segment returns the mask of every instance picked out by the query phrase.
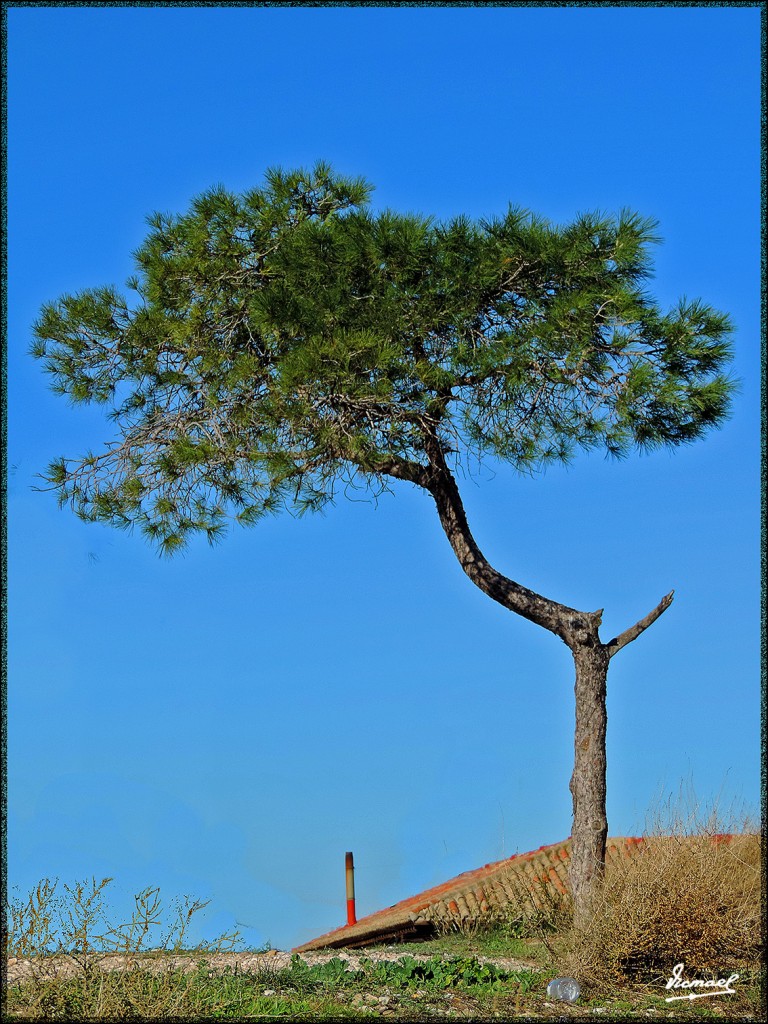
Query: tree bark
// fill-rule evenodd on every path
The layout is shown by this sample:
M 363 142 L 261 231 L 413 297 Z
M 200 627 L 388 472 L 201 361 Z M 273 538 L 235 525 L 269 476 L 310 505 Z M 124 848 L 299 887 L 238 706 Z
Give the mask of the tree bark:
M 407 480 L 429 491 L 435 501 L 441 525 L 464 572 L 475 585 L 499 604 L 558 635 L 571 650 L 575 667 L 575 755 L 570 787 L 573 802 L 570 877 L 574 906 L 574 924 L 578 929 L 588 926 L 592 902 L 604 874 L 607 831 L 606 786 L 607 673 L 610 659 L 652 624 L 671 604 L 674 592 L 668 593 L 655 608 L 633 626 L 606 643 L 602 643 L 598 634 L 603 611 L 583 612 L 554 601 L 524 587 L 500 573 L 490 565 L 472 536 L 456 481 L 446 464 L 443 452 L 435 437 L 426 445 L 430 465 L 394 459 L 382 464 L 378 470 L 399 479 Z
M 594 644 L 572 648 L 575 670 L 575 711 L 574 766 L 570 783 L 573 805 L 570 876 L 574 908 L 574 924 L 579 930 L 587 923 L 592 898 L 604 874 L 606 842 L 608 832 L 606 804 L 607 769 L 606 748 L 607 713 L 606 699 L 609 656 L 595 629 Z

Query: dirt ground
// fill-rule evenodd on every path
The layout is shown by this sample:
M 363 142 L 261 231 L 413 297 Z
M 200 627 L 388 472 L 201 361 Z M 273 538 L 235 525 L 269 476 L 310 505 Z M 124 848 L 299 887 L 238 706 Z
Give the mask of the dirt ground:
M 171 954 L 160 951 L 128 956 L 117 954 L 92 954 L 89 958 L 90 963 L 105 971 L 124 969 L 128 966 L 157 970 L 180 969 L 188 972 L 196 970 L 203 963 L 212 971 L 230 970 L 244 973 L 259 970 L 277 971 L 290 966 L 293 954 L 288 951 L 271 950 L 263 953 L 237 952 L 206 954 Z M 73 975 L 81 969 L 82 957 L 60 955 L 32 960 L 21 958 L 9 958 L 7 966 L 7 984 L 15 984 L 36 973 L 51 977 Z M 357 969 L 362 958 L 374 962 L 385 960 L 395 961 L 406 955 L 425 961 L 436 955 L 419 953 L 406 946 L 399 945 L 373 950 L 330 950 L 298 954 L 301 960 L 310 965 L 326 962 L 335 957 L 348 961 L 351 969 Z M 523 970 L 533 966 L 532 962 L 509 958 L 477 957 L 483 962 L 491 962 L 505 970 Z

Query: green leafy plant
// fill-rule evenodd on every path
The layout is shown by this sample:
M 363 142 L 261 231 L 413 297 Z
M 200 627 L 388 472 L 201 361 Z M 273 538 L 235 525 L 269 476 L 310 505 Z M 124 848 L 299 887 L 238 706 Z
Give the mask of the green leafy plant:
M 452 958 L 446 959 L 434 957 L 424 960 L 405 955 L 396 961 L 361 961 L 361 968 L 375 983 L 397 987 L 428 987 L 440 989 L 477 986 L 497 987 L 511 975 L 491 963 L 483 963 L 474 957 Z

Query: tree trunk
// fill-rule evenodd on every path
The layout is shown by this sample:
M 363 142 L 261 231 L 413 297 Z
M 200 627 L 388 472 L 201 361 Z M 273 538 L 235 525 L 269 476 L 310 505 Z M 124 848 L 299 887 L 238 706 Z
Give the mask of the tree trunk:
M 433 436 L 426 445 L 430 460 L 427 466 L 405 460 L 389 460 L 379 466 L 379 471 L 422 487 L 433 495 L 443 529 L 464 572 L 475 585 L 499 604 L 559 636 L 572 652 L 576 671 L 575 694 L 576 712 L 574 768 L 570 784 L 573 802 L 570 878 L 574 904 L 574 922 L 578 928 L 588 924 L 592 901 L 604 873 L 607 830 L 606 797 L 606 687 L 608 666 L 611 658 L 652 624 L 671 604 L 674 592 L 670 592 L 648 615 L 606 644 L 598 637 L 603 611 L 581 612 L 527 589 L 494 569 L 483 555 L 470 531 L 459 490 L 437 439 Z
M 595 632 L 595 644 L 572 648 L 576 672 L 575 691 L 575 759 L 570 785 L 573 801 L 570 877 L 574 906 L 574 925 L 581 929 L 587 923 L 592 896 L 604 873 L 606 842 L 608 832 L 606 810 L 606 730 L 607 724 L 606 687 L 609 656 Z

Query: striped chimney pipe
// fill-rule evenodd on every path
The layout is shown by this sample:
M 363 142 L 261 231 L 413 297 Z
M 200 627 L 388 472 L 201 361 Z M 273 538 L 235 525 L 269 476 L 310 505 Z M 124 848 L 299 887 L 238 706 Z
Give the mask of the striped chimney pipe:
M 354 865 L 352 852 L 347 852 L 345 856 L 346 880 L 347 925 L 352 925 L 356 923 L 355 906 L 354 873 Z

